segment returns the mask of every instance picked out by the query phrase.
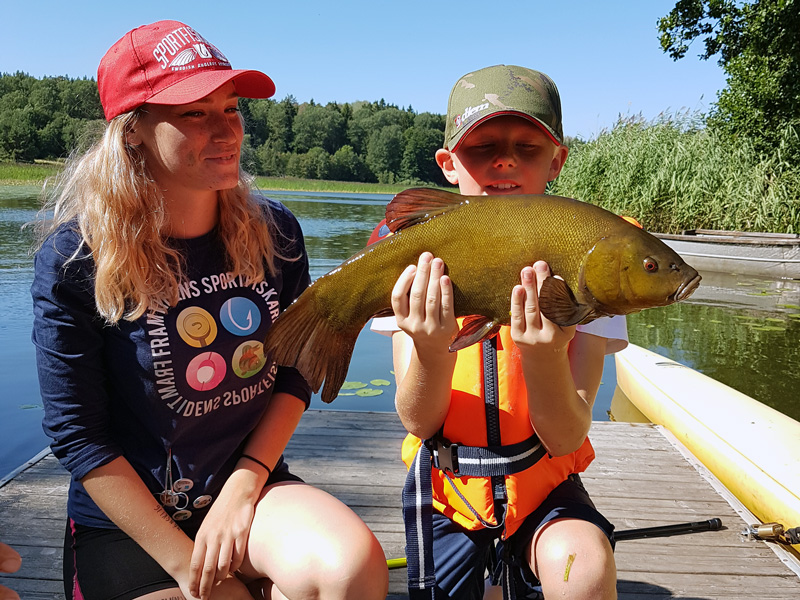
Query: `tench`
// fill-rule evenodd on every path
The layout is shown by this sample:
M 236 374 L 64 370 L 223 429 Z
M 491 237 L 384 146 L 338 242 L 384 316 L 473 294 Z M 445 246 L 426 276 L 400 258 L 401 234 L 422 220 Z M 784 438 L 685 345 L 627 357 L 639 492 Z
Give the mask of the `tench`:
M 506 195 L 470 196 L 419 187 L 398 193 L 386 207 L 386 221 L 395 234 L 364 248 L 312 284 L 277 319 L 266 335 L 264 351 L 279 364 L 296 367 L 316 393 L 324 381 L 323 402 L 333 401 L 343 383 L 358 334 L 372 316 L 392 314 L 391 291 L 402 271 L 426 250 L 443 260 L 453 285 L 456 316 L 475 316 L 460 330 L 449 349 L 454 351 L 493 336 L 501 325 L 510 324 L 511 289 L 520 282 L 520 270 L 540 259 L 548 262 L 552 275 L 544 281 L 540 293 L 540 311 L 554 323 L 564 326 L 585 323 L 602 316 L 633 313 L 649 307 L 662 306 L 687 298 L 699 285 L 700 275 L 661 240 L 603 208 L 573 199 L 548 195 Z

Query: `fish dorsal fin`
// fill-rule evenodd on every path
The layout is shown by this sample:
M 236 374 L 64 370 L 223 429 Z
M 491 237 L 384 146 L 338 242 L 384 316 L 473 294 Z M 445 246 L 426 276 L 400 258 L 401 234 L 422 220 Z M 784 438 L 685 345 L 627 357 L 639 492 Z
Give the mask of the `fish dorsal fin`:
M 501 325 L 484 316 L 476 315 L 472 315 L 464 318 L 463 325 L 450 345 L 449 350 L 455 352 L 496 335 L 500 329 Z
M 398 193 L 389 203 L 386 208 L 386 224 L 393 233 L 408 227 L 428 220 L 458 207 L 465 202 L 465 197 L 459 194 L 442 190 L 427 188 L 411 188 Z
M 580 304 L 569 287 L 564 280 L 550 275 L 545 279 L 539 292 L 539 304 L 542 314 L 555 324 L 562 326 L 571 326 L 582 322 L 586 319 L 591 320 L 592 308 L 588 305 Z

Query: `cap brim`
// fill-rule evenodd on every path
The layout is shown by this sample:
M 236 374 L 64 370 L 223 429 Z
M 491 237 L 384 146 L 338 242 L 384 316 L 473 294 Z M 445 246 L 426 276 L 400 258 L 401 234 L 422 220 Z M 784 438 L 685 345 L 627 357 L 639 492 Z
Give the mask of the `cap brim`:
M 495 117 L 511 115 L 523 118 L 538 126 L 556 146 L 561 146 L 562 144 L 548 126 L 539 120 L 523 112 L 511 110 L 498 110 L 498 111 L 485 116 L 477 120 L 462 131 L 458 135 L 454 145 L 448 149 L 452 152 L 455 152 L 460 144 L 467 135 L 479 125 Z
M 275 86 L 272 80 L 265 74 L 259 71 L 251 70 L 212 70 L 198 73 L 182 80 L 150 97 L 147 102 L 153 104 L 178 105 L 191 103 L 205 97 L 230 81 L 234 82 L 236 92 L 240 97 L 251 98 L 268 98 L 275 94 Z

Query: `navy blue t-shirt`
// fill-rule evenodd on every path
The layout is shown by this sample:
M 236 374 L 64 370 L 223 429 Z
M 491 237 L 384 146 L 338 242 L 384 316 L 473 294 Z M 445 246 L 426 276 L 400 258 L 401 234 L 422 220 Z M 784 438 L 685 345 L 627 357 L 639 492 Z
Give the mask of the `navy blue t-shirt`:
M 279 233 L 274 236 L 280 255 L 292 260 L 276 259 L 276 274 L 252 286 L 226 271 L 226 251 L 216 229 L 199 238 L 171 241 L 185 257 L 184 279 L 180 287 L 180 300 L 175 307 L 152 307 L 136 321 L 107 325 L 97 312 L 94 297 L 94 263 L 85 245 L 76 260 L 68 261 L 79 246 L 80 235 L 73 226 L 63 226 L 48 238 L 35 257 L 35 275 L 31 290 L 34 304 L 33 336 L 45 414 L 42 427 L 53 440 L 52 452 L 72 475 L 68 505 L 69 516 L 83 526 L 115 527 L 89 497 L 79 480 L 92 470 L 124 455 L 170 514 L 184 526 L 195 530 L 232 471 L 248 435 L 260 420 L 274 391 L 290 393 L 309 404 L 310 388 L 295 369 L 278 367 L 264 355 L 262 342 L 272 322 L 310 283 L 307 256 L 299 223 L 281 203 L 264 199 L 265 209 L 273 213 Z

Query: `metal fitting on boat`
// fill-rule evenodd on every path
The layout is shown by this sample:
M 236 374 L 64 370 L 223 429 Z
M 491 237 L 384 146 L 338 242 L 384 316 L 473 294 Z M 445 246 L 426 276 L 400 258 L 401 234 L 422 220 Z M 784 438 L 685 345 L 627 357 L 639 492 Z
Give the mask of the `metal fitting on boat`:
M 778 523 L 766 523 L 750 525 L 745 528 L 741 533 L 743 539 L 752 540 L 783 542 L 784 526 Z

